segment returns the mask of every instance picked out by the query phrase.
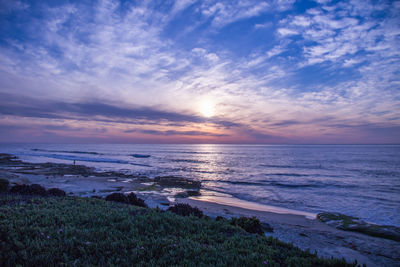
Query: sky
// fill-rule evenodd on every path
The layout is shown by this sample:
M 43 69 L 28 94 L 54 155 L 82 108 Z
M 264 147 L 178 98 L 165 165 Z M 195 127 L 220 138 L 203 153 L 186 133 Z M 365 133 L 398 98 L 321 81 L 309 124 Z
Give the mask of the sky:
M 374 1 L 364 0 L 336 1 L 324 0 L 306 1 L 284 0 L 258 1 L 254 0 L 222 1 L 205 0 L 149 1 L 36 1 L 0 0 L 0 142 L 77 143 L 224 143 L 265 144 L 387 144 L 400 143 L 400 1 Z

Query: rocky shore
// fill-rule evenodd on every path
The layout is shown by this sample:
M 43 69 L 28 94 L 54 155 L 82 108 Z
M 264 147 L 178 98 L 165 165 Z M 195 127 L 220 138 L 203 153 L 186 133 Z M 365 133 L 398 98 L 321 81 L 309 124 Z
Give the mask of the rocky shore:
M 201 212 L 210 217 L 232 218 L 241 216 L 250 218 L 256 216 L 260 221 L 266 235 L 275 237 L 285 242 L 291 243 L 302 249 L 317 253 L 326 258 L 344 258 L 349 262 L 357 261 L 368 266 L 393 266 L 400 265 L 400 243 L 398 239 L 398 228 L 390 227 L 386 229 L 361 222 L 356 227 L 354 217 L 351 222 L 346 218 L 330 214 L 318 215 L 319 219 L 309 219 L 302 215 L 288 214 L 282 214 L 254 209 L 250 207 L 242 207 L 209 201 L 201 196 L 201 182 L 180 177 L 170 176 L 159 176 L 153 179 L 138 175 L 130 175 L 112 171 L 104 172 L 97 171 L 93 168 L 82 165 L 51 163 L 33 163 L 23 162 L 13 155 L 5 154 L 0 154 L 0 177 L 11 181 L 9 186 L 39 184 L 48 191 L 57 188 L 71 196 L 105 198 L 113 194 L 120 194 L 114 197 L 129 204 L 129 194 L 134 192 L 135 197 L 142 200 L 145 205 L 153 208 L 157 207 L 165 210 L 177 204 L 187 204 L 191 206 L 198 207 Z M 369 237 L 367 229 L 378 228 Z M 268 232 L 264 229 L 274 229 Z
M 148 202 L 150 207 L 161 206 L 167 206 L 177 198 L 200 195 L 201 182 L 174 176 L 159 176 L 152 179 L 146 176 L 126 174 L 112 171 L 99 172 L 94 168 L 83 165 L 66 164 L 56 163 L 35 163 L 23 162 L 13 155 L 0 153 L 0 175 L 12 184 L 30 184 L 34 183 L 39 184 L 47 188 L 51 188 L 55 187 L 64 190 L 68 195 L 72 195 L 86 197 L 104 197 L 112 192 L 118 192 L 125 193 L 134 192 L 138 194 Z

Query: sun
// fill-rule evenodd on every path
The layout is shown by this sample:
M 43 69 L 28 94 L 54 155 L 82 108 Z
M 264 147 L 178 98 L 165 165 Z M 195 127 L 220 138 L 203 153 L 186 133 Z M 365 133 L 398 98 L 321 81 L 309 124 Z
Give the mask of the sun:
M 206 101 L 208 102 L 203 102 L 200 108 L 200 112 L 204 117 L 208 118 L 213 117 L 215 113 L 214 108 L 214 107 L 213 103 Z

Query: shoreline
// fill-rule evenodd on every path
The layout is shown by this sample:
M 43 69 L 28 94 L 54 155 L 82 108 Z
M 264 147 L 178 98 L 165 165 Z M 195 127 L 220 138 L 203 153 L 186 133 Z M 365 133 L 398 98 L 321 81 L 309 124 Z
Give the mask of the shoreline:
M 95 168 L 84 165 L 78 165 L 63 163 L 35 163 L 20 161 L 18 157 L 11 154 L 4 154 L 0 153 L 0 175 L 2 170 L 22 176 L 23 177 L 9 177 L 10 181 L 16 183 L 38 183 L 46 187 L 57 187 L 67 192 L 79 196 L 87 197 L 96 196 L 105 196 L 107 193 L 116 191 L 128 193 L 132 191 L 140 195 L 152 202 L 150 206 L 159 204 L 164 205 L 168 202 L 173 203 L 176 199 L 181 198 L 191 197 L 190 192 L 198 191 L 194 197 L 199 200 L 223 204 L 256 210 L 260 210 L 286 214 L 302 215 L 311 218 L 316 218 L 317 213 L 314 213 L 243 200 L 227 194 L 214 191 L 206 190 L 198 186 L 191 188 L 180 188 L 181 184 L 176 185 L 176 187 L 167 186 L 155 187 L 154 179 L 146 176 L 130 174 L 114 171 L 97 171 Z M 1 156 L 9 156 L 9 160 L 1 162 Z M 188 190 L 184 189 L 190 189 L 189 194 L 185 194 Z M 7 165 L 3 169 L 2 165 Z M 187 178 L 187 182 L 192 181 Z M 8 165 L 11 163 L 15 165 Z
M 188 204 L 197 207 L 205 214 L 212 217 L 220 216 L 229 218 L 241 216 L 248 217 L 256 216 L 262 223 L 268 223 L 274 230 L 270 233 L 266 232 L 265 235 L 274 237 L 286 243 L 290 243 L 303 250 L 308 250 L 313 253 L 315 252 L 320 256 L 326 258 L 343 258 L 348 262 L 354 262 L 355 259 L 360 265 L 365 264 L 368 266 L 395 266 L 400 264 L 400 242 L 374 237 L 359 233 L 340 230 L 326 224 L 316 219 L 311 219 L 301 215 L 287 214 L 256 210 L 232 206 L 191 198 L 177 200 L 176 203 Z
M 133 192 L 145 200 L 149 207 L 162 206 L 166 207 L 175 203 L 185 203 L 198 208 L 211 217 L 223 216 L 228 218 L 242 216 L 249 217 L 256 216 L 261 222 L 270 224 L 275 232 L 265 234 L 268 236 L 273 236 L 284 242 L 290 243 L 304 250 L 308 250 L 326 258 L 344 258 L 349 262 L 357 261 L 368 266 L 396 265 L 400 263 L 400 242 L 365 235 L 359 233 L 339 230 L 316 219 L 315 214 L 259 204 L 242 200 L 238 201 L 221 196 L 209 196 L 198 187 L 183 180 L 160 180 L 157 184 L 153 179 L 142 176 L 128 175 L 115 172 L 98 172 L 93 168 L 82 165 L 73 165 L 53 163 L 31 163 L 23 162 L 9 154 L 1 154 L 0 161 L 0 178 L 6 178 L 12 183 L 37 183 L 47 188 L 57 187 L 75 196 L 88 197 L 95 195 L 104 196 L 112 192 L 120 192 L 124 193 Z M 175 197 L 173 203 L 168 199 L 172 194 L 186 193 L 186 197 Z M 183 187 L 190 185 L 189 188 L 174 188 L 165 182 L 176 183 Z M 186 192 L 197 192 L 204 193 L 199 196 L 188 196 Z

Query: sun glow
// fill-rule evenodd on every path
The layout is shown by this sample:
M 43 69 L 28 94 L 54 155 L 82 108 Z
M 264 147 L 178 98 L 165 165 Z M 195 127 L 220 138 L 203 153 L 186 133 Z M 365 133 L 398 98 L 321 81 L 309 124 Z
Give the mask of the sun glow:
M 200 108 L 200 113 L 205 117 L 209 118 L 215 115 L 214 107 L 213 103 L 206 101 L 208 102 L 203 102 Z

